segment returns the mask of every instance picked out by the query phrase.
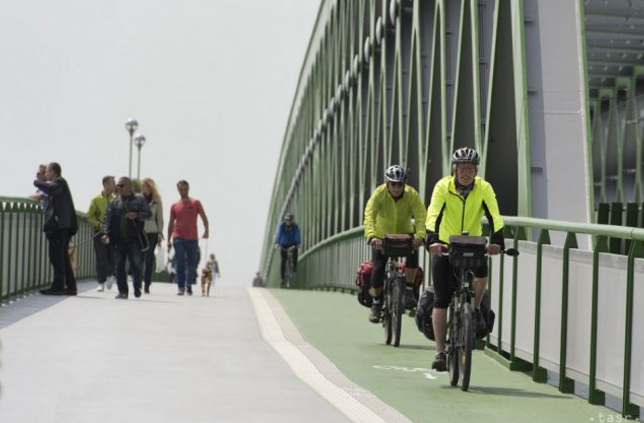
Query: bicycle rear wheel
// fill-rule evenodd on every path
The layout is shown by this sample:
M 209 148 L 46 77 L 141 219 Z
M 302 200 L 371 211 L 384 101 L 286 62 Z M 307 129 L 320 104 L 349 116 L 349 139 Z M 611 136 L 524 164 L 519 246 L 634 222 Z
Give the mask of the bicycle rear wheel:
M 472 362 L 472 351 L 474 347 L 474 315 L 472 305 L 469 303 L 465 303 L 462 308 L 462 326 L 461 341 L 462 345 L 459 351 L 458 358 L 459 362 L 460 384 L 462 390 L 467 391 L 469 387 L 470 381 Z
M 393 345 L 396 347 L 400 346 L 402 322 L 402 317 L 405 306 L 403 303 L 403 298 L 406 287 L 405 286 L 405 280 L 398 278 L 393 281 L 391 304 L 392 303 L 391 315 L 393 338 Z
M 455 387 L 458 383 L 459 379 L 459 346 L 460 342 L 458 341 L 459 337 L 459 325 L 457 322 L 457 317 L 454 311 L 453 303 L 449 309 L 449 338 L 448 336 L 449 347 L 447 351 L 447 362 L 450 385 Z

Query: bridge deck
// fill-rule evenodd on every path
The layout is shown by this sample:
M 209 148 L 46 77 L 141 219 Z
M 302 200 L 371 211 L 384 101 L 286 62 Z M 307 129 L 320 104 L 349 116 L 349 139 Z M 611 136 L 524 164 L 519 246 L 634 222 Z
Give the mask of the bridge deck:
M 349 422 L 344 416 L 294 376 L 286 364 L 262 338 L 246 289 L 217 289 L 210 298 L 175 296 L 176 287 L 164 284 L 152 284 L 152 294 L 139 299 L 113 300 L 114 290 L 102 293 L 93 292 L 94 284 L 81 284 L 82 294 L 77 297 L 61 298 L 36 295 L 25 298 L 0 310 L 0 352 L 2 395 L 0 399 L 0 422 L 13 423 L 105 423 L 280 422 L 301 423 L 316 415 L 315 422 Z
M 212 297 L 176 297 L 173 285 L 155 284 L 152 295 L 125 301 L 112 300 L 114 292 L 96 293 L 92 284 L 81 284 L 82 294 L 77 297 L 61 298 L 33 295 L 0 309 L 1 372 L 0 422 L 139 422 L 346 422 L 351 421 L 298 378 L 263 337 L 246 289 L 216 288 Z M 551 422 L 591 422 L 618 416 L 613 410 L 589 405 L 581 398 L 560 394 L 552 387 L 533 383 L 525 374 L 511 372 L 483 354 L 476 352 L 471 392 L 464 393 L 449 386 L 446 375 L 428 372 L 434 348 L 416 331 L 411 318 L 404 322 L 403 344 L 397 349 L 383 345 L 381 328 L 366 322 L 367 309 L 359 307 L 353 296 L 325 292 L 271 291 L 259 290 L 275 310 L 282 305 L 307 342 L 324 354 L 348 377 L 414 421 L 425 422 L 454 420 L 483 422 L 528 421 Z M 307 354 L 304 340 L 293 345 Z M 323 374 L 329 367 L 317 363 Z

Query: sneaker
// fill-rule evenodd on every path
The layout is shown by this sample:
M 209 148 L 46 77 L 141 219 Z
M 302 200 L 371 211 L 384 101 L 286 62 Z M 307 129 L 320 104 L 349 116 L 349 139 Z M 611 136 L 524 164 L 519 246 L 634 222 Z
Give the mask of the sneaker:
M 437 371 L 438 372 L 443 372 L 447 371 L 446 353 L 444 352 L 438 352 L 433 362 L 431 367 L 432 369 Z
M 126 293 L 118 293 L 115 297 L 115 299 L 128 299 L 128 294 Z
M 99 292 L 103 292 L 105 288 L 105 283 L 98 283 L 98 285 L 96 291 Z
M 115 276 L 109 276 L 107 279 L 105 284 L 107 289 L 110 291 L 116 280 Z
M 191 285 L 188 285 L 187 288 L 187 294 L 191 296 L 193 293 Z
M 380 322 L 380 320 L 382 305 L 380 302 L 376 303 L 377 302 L 373 302 L 370 311 L 369 316 L 369 320 L 370 322 L 375 324 Z
M 177 291 L 177 295 L 182 296 L 183 296 L 185 292 L 185 288 L 180 288 L 178 292 Z

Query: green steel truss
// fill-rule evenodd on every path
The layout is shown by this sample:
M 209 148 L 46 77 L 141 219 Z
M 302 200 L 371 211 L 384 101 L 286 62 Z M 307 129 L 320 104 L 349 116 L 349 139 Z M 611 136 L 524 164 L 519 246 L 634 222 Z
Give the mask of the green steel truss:
M 484 157 L 480 172 L 503 190 L 504 196 L 499 199 L 504 214 L 531 215 L 530 156 L 527 103 L 528 92 L 525 73 L 523 37 L 514 35 L 523 33 L 523 5 L 521 1 L 473 0 L 392 0 L 328 0 L 322 2 L 301 73 L 282 148 L 264 240 L 261 268 L 268 275 L 274 255 L 272 247 L 276 225 L 287 210 L 294 213 L 304 236 L 303 246 L 305 250 L 336 234 L 360 225 L 366 200 L 371 192 L 382 180 L 383 169 L 390 164 L 399 162 L 409 169 L 412 183 L 427 203 L 435 181 L 449 172 L 449 155 L 456 146 L 476 147 Z

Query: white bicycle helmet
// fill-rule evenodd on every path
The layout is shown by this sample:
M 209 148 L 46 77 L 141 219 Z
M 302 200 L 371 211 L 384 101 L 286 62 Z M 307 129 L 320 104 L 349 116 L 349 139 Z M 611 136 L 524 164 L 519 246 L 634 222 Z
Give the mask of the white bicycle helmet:
M 385 173 L 385 177 L 386 181 L 391 182 L 405 182 L 406 178 L 406 171 L 402 166 L 398 165 L 392 165 L 387 169 Z
M 472 163 L 478 166 L 480 162 L 480 157 L 478 153 L 473 148 L 467 147 L 463 147 L 458 149 L 453 153 L 452 158 L 452 164 L 468 163 Z

